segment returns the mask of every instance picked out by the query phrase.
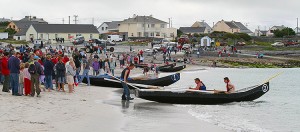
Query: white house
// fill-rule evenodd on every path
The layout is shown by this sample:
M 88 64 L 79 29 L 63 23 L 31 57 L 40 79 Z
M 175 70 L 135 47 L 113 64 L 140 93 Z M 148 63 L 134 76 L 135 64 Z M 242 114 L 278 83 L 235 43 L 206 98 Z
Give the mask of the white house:
M 104 22 L 96 29 L 98 30 L 100 34 L 108 33 L 108 27 L 111 22 Z
M 32 38 L 33 39 L 52 40 L 54 40 L 57 38 L 64 38 L 64 40 L 69 41 L 74 38 L 78 36 L 83 36 L 86 40 L 94 38 L 95 39 L 99 38 L 99 33 L 97 29 L 94 25 L 88 24 L 32 24 L 29 28 L 26 33 L 26 41 L 28 41 Z

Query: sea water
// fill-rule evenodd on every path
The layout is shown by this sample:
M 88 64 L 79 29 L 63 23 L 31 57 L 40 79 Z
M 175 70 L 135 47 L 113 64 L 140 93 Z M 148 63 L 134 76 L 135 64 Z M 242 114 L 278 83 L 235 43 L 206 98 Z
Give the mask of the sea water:
M 283 73 L 270 81 L 270 91 L 255 101 L 247 102 L 237 102 L 219 105 L 174 105 L 180 109 L 185 109 L 186 112 L 198 119 L 211 123 L 229 130 L 238 131 L 276 131 L 280 132 L 285 131 L 300 131 L 300 69 L 295 68 L 293 69 L 240 69 L 206 68 L 208 69 L 196 71 L 192 70 L 181 71 L 181 80 L 171 86 L 177 88 L 187 88 L 193 86 L 195 87 L 194 78 L 200 78 L 205 84 L 208 89 L 226 90 L 226 86 L 222 79 L 225 77 L 229 77 L 232 83 L 236 86 L 236 90 L 260 84 L 277 74 L 282 72 Z

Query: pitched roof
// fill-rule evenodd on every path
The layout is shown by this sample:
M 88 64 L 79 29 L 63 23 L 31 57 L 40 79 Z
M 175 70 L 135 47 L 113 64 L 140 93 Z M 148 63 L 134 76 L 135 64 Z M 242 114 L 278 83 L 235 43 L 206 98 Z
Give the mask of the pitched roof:
M 20 20 L 18 21 L 33 21 L 41 23 L 48 23 L 42 18 L 38 18 L 34 16 L 25 16 L 25 18 L 23 18 Z
M 197 21 L 191 26 L 194 27 L 205 27 L 209 29 L 211 29 L 211 27 L 205 22 L 201 22 Z
M 204 33 L 206 28 L 207 27 L 181 27 L 178 29 L 184 33 Z
M 28 29 L 29 28 L 22 28 L 15 34 L 13 35 L 15 36 L 25 36 Z
M 234 24 L 240 28 L 240 32 L 243 33 L 254 33 L 250 30 L 240 22 L 234 22 Z
M 122 21 L 113 21 L 108 24 L 108 29 L 118 29 L 119 25 Z
M 225 22 L 225 24 L 229 26 L 231 28 L 240 28 L 232 22 Z
M 17 27 L 21 29 L 26 28 L 28 29 L 32 24 L 38 24 L 38 22 L 34 21 L 13 21 L 13 22 Z
M 88 24 L 32 24 L 33 28 L 39 33 L 99 33 L 97 29 L 94 25 Z
M 166 24 L 168 23 L 161 20 L 155 18 L 151 16 L 137 16 L 133 18 L 124 19 L 126 20 L 122 21 L 122 23 L 145 23 L 143 22 L 150 23 L 162 23 Z

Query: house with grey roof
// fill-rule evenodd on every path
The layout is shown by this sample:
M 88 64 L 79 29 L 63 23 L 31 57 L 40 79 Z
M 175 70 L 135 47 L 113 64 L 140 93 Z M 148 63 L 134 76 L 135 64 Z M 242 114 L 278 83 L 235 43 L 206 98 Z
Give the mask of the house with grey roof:
M 32 39 L 50 40 L 51 41 L 55 40 L 57 38 L 64 38 L 64 40 L 69 41 L 67 40 L 71 41 L 78 36 L 83 36 L 86 40 L 91 39 L 98 39 L 99 37 L 99 32 L 95 26 L 90 24 L 32 24 L 29 28 L 26 33 L 26 41 L 30 41 Z
M 256 29 L 254 33 L 254 36 L 267 36 L 267 32 L 269 31 L 265 30 Z
M 25 17 L 19 20 L 20 21 L 35 21 L 35 22 L 47 24 L 49 22 L 47 22 L 42 18 L 38 18 L 35 16 L 25 16 Z
M 270 36 L 274 36 L 274 33 L 272 33 L 276 30 L 284 30 L 282 29 L 287 28 L 283 25 L 279 26 L 274 26 L 268 30 L 267 34 L 265 35 Z
M 205 22 L 203 21 L 201 22 L 197 21 L 190 27 L 203 27 L 207 28 L 205 29 L 207 33 L 211 33 L 212 32 L 212 28 Z
M 110 22 L 104 22 L 97 28 L 100 34 L 110 33 L 119 32 L 119 28 L 121 21 L 114 21 Z
M 177 35 L 177 30 L 176 28 L 168 27 L 168 24 L 170 24 L 166 22 L 153 17 L 152 15 L 147 16 L 143 16 L 133 15 L 133 17 L 131 18 L 125 19 L 124 21 L 120 22 L 119 28 L 119 32 L 127 33 L 129 38 L 170 38 L 174 39 Z
M 0 22 L 10 22 L 12 20 L 8 19 L 7 19 L 3 17 L 4 18 L 0 18 Z
M 201 34 L 208 33 L 204 31 L 206 31 L 206 27 L 180 27 L 179 30 L 185 34 L 191 34 L 192 35 L 196 33 L 197 34 Z
M 227 32 L 230 33 L 245 33 L 251 35 L 249 34 L 253 34 L 254 33 L 250 30 L 240 22 L 232 21 L 226 21 L 222 20 L 218 22 L 213 26 L 213 31 Z

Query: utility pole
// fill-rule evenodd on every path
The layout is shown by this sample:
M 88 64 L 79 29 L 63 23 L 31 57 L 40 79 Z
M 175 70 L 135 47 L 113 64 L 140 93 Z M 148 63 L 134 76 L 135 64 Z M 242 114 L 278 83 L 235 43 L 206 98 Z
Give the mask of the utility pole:
M 299 31 L 298 22 L 298 17 L 297 19 L 297 30 L 296 37 L 298 34 L 298 29 Z
M 169 29 L 171 26 L 171 18 L 167 18 L 169 19 Z
M 63 17 L 62 20 L 62 21 L 64 25 L 64 21 L 65 21 Z
M 69 20 L 69 25 L 70 23 L 70 16 L 68 16 Z
M 171 19 L 171 28 L 173 28 L 172 23 L 173 23 L 172 20 L 172 16 Z
M 77 23 L 78 19 L 77 21 L 78 15 L 74 15 L 74 21 L 76 25 Z

